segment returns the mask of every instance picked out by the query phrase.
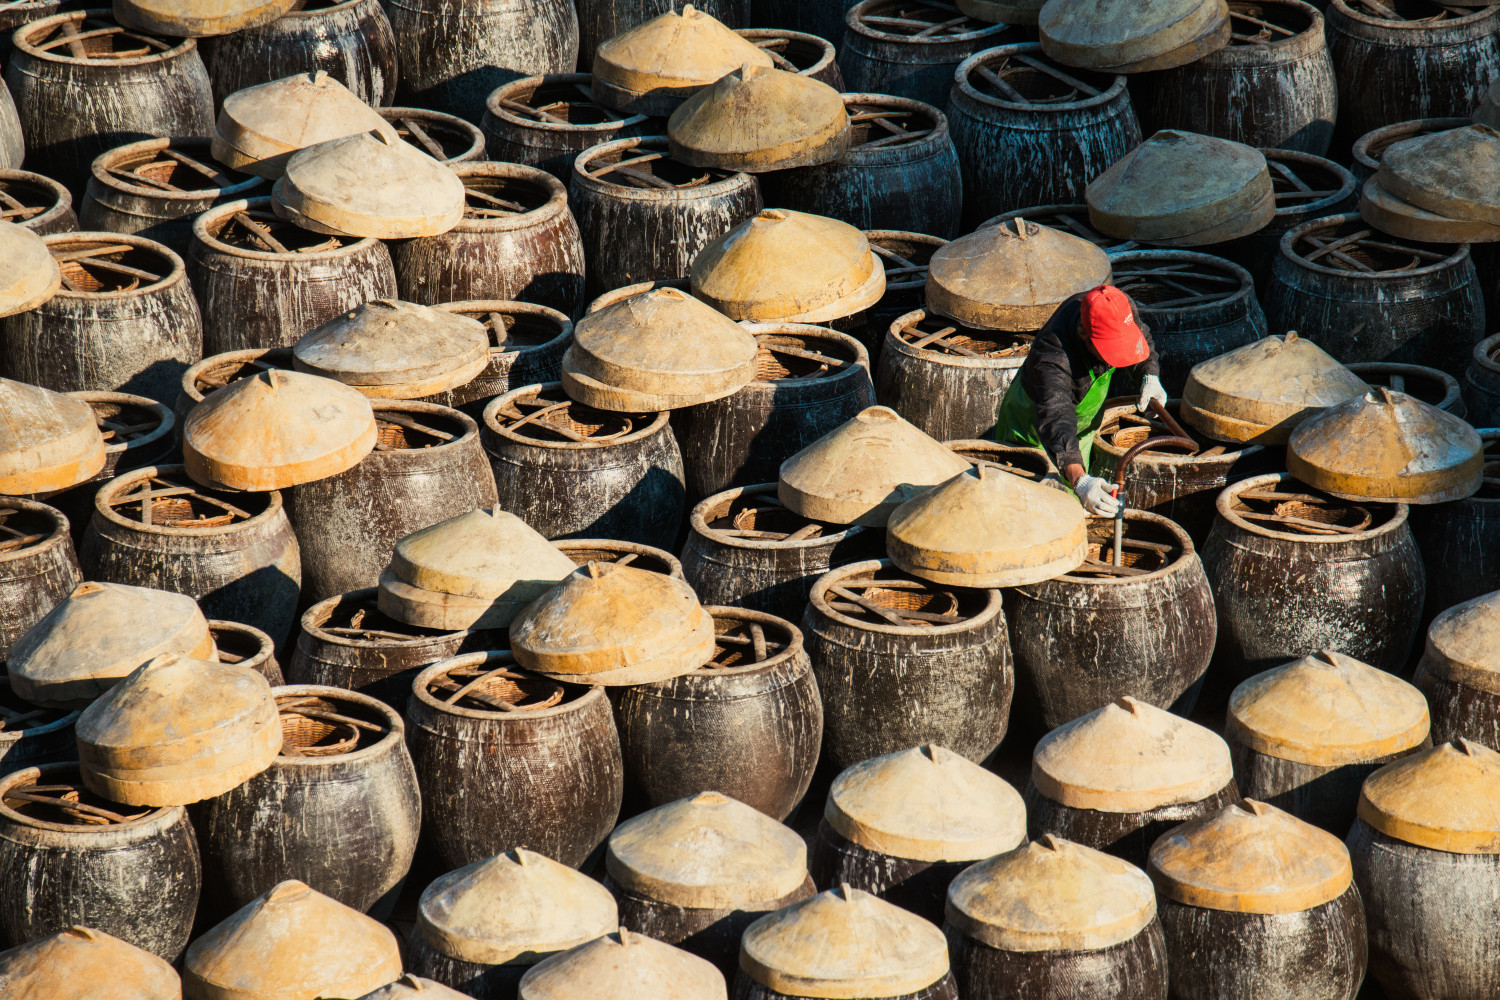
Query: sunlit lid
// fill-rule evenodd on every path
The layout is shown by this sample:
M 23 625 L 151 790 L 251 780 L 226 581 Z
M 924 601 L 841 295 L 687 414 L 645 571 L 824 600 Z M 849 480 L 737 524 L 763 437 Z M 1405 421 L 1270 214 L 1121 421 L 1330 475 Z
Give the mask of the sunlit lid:
M 1438 215 L 1500 226 L 1500 132 L 1488 124 L 1475 124 L 1451 130 L 1424 133 L 1393 143 L 1382 153 L 1376 177 L 1381 187 L 1399 199 Z
M 132 28 L 170 37 L 203 37 L 227 34 L 260 26 L 280 18 L 297 6 L 298 0 L 113 0 L 113 15 L 118 22 Z
M 91 407 L 85 401 L 22 382 L 0 378 L 0 495 L 25 495 L 62 490 L 88 480 L 102 469 L 106 460 L 106 446 Z
M 9 222 L 0 222 L 0 260 L 5 261 L 5 268 L 0 274 L 0 317 L 28 311 L 48 301 L 61 287 L 61 270 L 42 237 L 31 230 Z
M 642 934 L 621 928 L 617 933 L 606 935 L 537 964 L 523 976 L 518 989 L 518 1000 L 581 1000 L 585 998 L 608 998 L 612 1000 L 727 1000 L 725 978 L 713 964 L 695 955 Z
M 1407 756 L 1376 771 L 1365 781 L 1358 805 L 1358 817 L 1380 833 L 1414 845 L 1457 854 L 1500 854 L 1500 753 L 1468 740 L 1460 740 Z
M 331 319 L 301 337 L 293 348 L 295 369 L 351 385 L 372 398 L 418 399 L 469 383 L 489 365 L 489 338 L 485 326 L 471 317 L 400 300 L 380 299 L 366 302 Z
M 334 139 L 370 131 L 397 137 L 393 128 L 374 110 L 326 72 L 321 70 L 311 73 L 302 73 L 239 90 L 225 97 L 210 148 L 213 158 L 233 169 L 273 179 L 281 177 L 291 155 L 304 148 Z
M 1446 680 L 1495 695 L 1500 695 L 1500 590 L 1457 605 L 1439 614 L 1433 621 L 1428 631 L 1422 667 Z
M 15 1000 L 100 1000 L 107 995 L 107 1000 L 182 1000 L 181 980 L 170 964 L 153 954 L 103 932 L 76 925 L 68 929 L 0 952 L 0 995 Z M 107 986 L 107 994 L 99 993 L 100 986 Z
M 679 13 L 672 9 L 602 43 L 595 52 L 590 85 L 597 103 L 623 112 L 669 116 L 688 96 L 748 64 L 769 68 L 775 65 L 768 54 L 708 14 L 688 4 Z
M 827 84 L 807 76 L 769 67 L 756 61 L 732 71 L 713 84 L 696 91 L 671 114 L 668 123 L 669 149 L 675 158 L 690 165 L 756 173 L 815 165 L 842 159 L 851 143 L 851 127 L 842 96 Z
M 1042 51 L 1066 65 L 1103 71 L 1138 72 L 1166 69 L 1187 64 L 1228 45 L 1232 34 L 1226 0 L 1058 0 L 1048 0 L 1037 17 Z

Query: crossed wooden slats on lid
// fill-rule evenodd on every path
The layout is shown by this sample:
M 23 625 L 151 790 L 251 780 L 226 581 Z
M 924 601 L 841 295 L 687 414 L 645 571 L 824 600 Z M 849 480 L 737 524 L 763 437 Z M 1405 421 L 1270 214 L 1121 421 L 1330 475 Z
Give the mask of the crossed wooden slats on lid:
M 4 799 L 7 806 L 33 818 L 47 820 L 23 808 L 29 805 L 55 810 L 68 820 L 79 825 L 104 826 L 132 822 L 149 814 L 153 810 L 145 809 L 131 815 L 85 801 L 83 797 L 88 793 L 81 783 L 58 783 L 19 783 L 5 792 Z
M 1445 260 L 1447 255 L 1411 245 L 1394 237 L 1374 240 L 1375 230 L 1368 228 L 1360 228 L 1351 233 L 1335 237 L 1309 232 L 1301 236 L 1293 248 L 1307 263 L 1317 263 L 1328 257 L 1323 266 L 1332 265 L 1341 269 L 1370 273 L 1389 273 L 1405 271 Z M 1381 253 L 1392 255 L 1396 259 L 1387 266 L 1381 265 Z
M 254 515 L 227 501 L 195 486 L 185 485 L 161 476 L 150 476 L 140 480 L 127 492 L 118 492 L 108 497 L 107 504 L 123 517 L 136 519 L 146 526 L 163 523 L 157 520 L 156 501 L 170 499 L 178 502 L 172 505 L 171 527 L 200 528 L 218 527 L 233 523 L 237 520 L 250 520 Z M 129 514 L 121 508 L 137 504 L 139 509 Z M 186 505 L 192 518 L 181 516 L 181 505 Z M 202 507 L 213 508 L 217 513 L 203 512 Z
M 960 13 L 955 6 L 933 0 L 923 2 L 909 3 L 899 2 L 877 7 L 861 15 L 861 22 L 886 34 L 905 35 L 913 39 L 939 38 L 943 36 L 963 34 L 990 27 L 988 23 L 976 21 Z
M 620 159 L 588 171 L 588 176 L 597 180 L 614 173 L 622 179 L 611 178 L 611 182 L 638 188 L 652 188 L 664 190 L 679 190 L 693 188 L 732 176 L 730 171 L 694 168 L 672 157 L 665 144 L 659 140 L 641 140 L 627 151 L 619 153 Z M 689 175 L 685 181 L 676 182 L 650 171 L 638 169 L 645 164 L 658 162 L 676 166 Z
M 952 591 L 938 588 L 929 582 L 898 576 L 889 576 L 878 578 L 858 578 L 841 580 L 827 589 L 829 608 L 860 621 L 893 625 L 904 628 L 916 627 L 923 628 L 961 623 L 971 617 L 960 613 L 960 600 Z M 908 592 L 914 596 L 927 598 L 922 609 L 895 607 L 881 603 L 871 595 L 893 592 Z M 926 608 L 941 608 L 937 612 Z
M 244 232 L 246 244 L 253 250 L 256 244 L 266 252 L 285 254 L 293 253 L 302 254 L 325 252 L 343 247 L 346 243 L 338 237 L 330 236 L 304 246 L 290 246 L 282 239 L 296 237 L 295 242 L 313 236 L 309 232 L 286 222 L 270 211 L 247 209 L 234 214 L 216 236 L 227 244 L 234 234 L 232 228 L 237 226 Z
M 716 624 L 729 623 L 729 627 L 717 632 L 715 639 L 715 651 L 710 660 L 699 669 L 703 672 L 711 673 L 744 669 L 764 662 L 782 653 L 789 645 L 785 639 L 767 636 L 765 628 L 758 622 L 729 619 L 718 619 Z
M 94 241 L 66 240 L 49 244 L 49 251 L 60 267 L 63 285 L 68 291 L 80 294 L 124 292 L 154 285 L 162 280 L 160 275 L 124 263 L 118 258 L 126 254 L 143 252 L 141 248 L 127 244 Z
M 358 718 L 328 707 L 328 699 L 317 696 L 295 695 L 277 695 L 275 699 L 283 727 L 299 718 L 330 725 L 334 730 L 312 745 L 300 746 L 285 737 L 279 755 L 291 757 L 328 757 L 350 752 L 358 748 L 364 733 L 374 734 L 376 738 L 383 737 L 389 730 L 387 726 L 365 719 Z
M 1276 488 L 1259 488 L 1238 493 L 1234 514 L 1246 520 L 1265 525 L 1272 530 L 1319 536 L 1353 534 L 1366 530 L 1373 521 L 1373 513 L 1365 507 L 1306 488 L 1302 491 Z M 1326 519 L 1303 515 L 1325 512 Z
M 173 194 L 187 194 L 230 187 L 245 180 L 244 176 L 233 176 L 216 167 L 169 146 L 158 151 L 130 167 L 109 165 L 105 169 L 108 174 L 128 184 L 138 185 Z M 199 188 L 185 188 L 171 181 L 160 179 L 144 172 L 166 164 L 179 164 L 204 177 L 210 186 Z
M 914 348 L 942 352 L 976 359 L 987 358 L 994 359 L 1022 356 L 1029 350 L 1034 338 L 1023 334 L 1011 335 L 997 332 L 997 337 L 1011 341 L 986 352 L 978 352 L 957 342 L 954 338 L 960 336 L 973 340 L 969 335 L 960 332 L 960 327 L 941 317 L 930 317 L 909 322 L 896 330 L 896 336 L 905 343 Z
M 1177 261 L 1154 264 L 1145 264 L 1113 272 L 1116 286 L 1134 298 L 1145 308 L 1153 310 L 1182 309 L 1224 299 L 1239 292 L 1243 286 L 1237 276 L 1217 271 L 1196 261 Z M 1166 298 L 1153 299 L 1145 297 L 1148 292 L 1155 292 L 1166 288 Z
M 979 61 L 972 67 L 970 84 L 983 94 L 983 90 L 972 77 L 976 77 L 993 89 L 991 95 L 1013 103 L 1035 106 L 1063 104 L 1100 96 L 1104 91 L 1060 67 L 1038 51 L 1001 54 Z M 1029 97 L 1022 89 L 1034 92 Z
M 629 125 L 644 121 L 645 115 L 622 115 L 596 102 L 589 87 L 581 83 L 539 87 L 527 101 L 504 98 L 498 102 L 504 109 L 522 118 L 559 126 L 581 126 L 608 122 Z M 579 96 L 574 96 L 569 91 L 576 92 Z
M 40 51 L 48 52 L 66 46 L 69 56 L 82 60 L 114 60 L 140 57 L 170 50 L 172 45 L 155 37 L 131 31 L 122 26 L 98 19 L 79 19 L 60 22 L 49 38 L 31 42 Z M 128 41 L 145 47 L 113 49 L 115 44 Z M 103 39 L 103 47 L 98 45 L 88 46 L 84 42 Z M 88 29 L 80 31 L 80 24 Z
M 602 420 L 598 426 L 586 425 L 572 419 L 572 410 L 577 404 L 569 399 L 556 400 L 539 393 L 530 399 L 516 399 L 511 402 L 509 409 L 498 414 L 505 428 L 516 433 L 526 428 L 528 436 L 536 436 L 534 432 L 550 433 L 577 443 L 604 444 L 630 434 L 635 428 L 634 422 L 628 414 L 589 410 Z
M 510 713 L 544 710 L 561 702 L 565 694 L 563 684 L 517 671 L 513 655 L 497 652 L 486 655 L 484 664 L 463 665 L 437 675 L 429 681 L 429 693 L 445 704 L 460 707 L 462 698 L 477 702 L 477 707 Z

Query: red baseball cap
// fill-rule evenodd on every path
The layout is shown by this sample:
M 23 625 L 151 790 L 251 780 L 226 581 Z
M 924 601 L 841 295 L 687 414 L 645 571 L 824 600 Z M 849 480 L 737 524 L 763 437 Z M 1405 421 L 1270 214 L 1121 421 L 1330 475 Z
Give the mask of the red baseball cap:
M 1145 360 L 1149 355 L 1149 348 L 1136 322 L 1131 301 L 1127 295 L 1112 285 L 1101 285 L 1086 293 L 1081 302 L 1081 325 L 1083 333 L 1103 361 L 1115 368 L 1127 367 Z

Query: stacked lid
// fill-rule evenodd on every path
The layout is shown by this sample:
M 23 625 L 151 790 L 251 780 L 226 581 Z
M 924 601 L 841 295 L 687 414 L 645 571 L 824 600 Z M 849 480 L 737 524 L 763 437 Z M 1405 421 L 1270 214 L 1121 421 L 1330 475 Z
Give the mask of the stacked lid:
M 236 91 L 224 99 L 211 144 L 212 157 L 232 169 L 272 179 L 281 177 L 292 154 L 309 146 L 372 130 L 395 138 L 396 132 L 379 114 L 323 70 L 310 74 L 299 74 Z
M 113 0 L 113 13 L 116 20 L 128 27 L 170 37 L 203 37 L 233 33 L 264 25 L 283 16 L 297 6 L 297 0 L 202 0 L 194 3 L 185 3 L 181 0 Z
M 727 990 L 723 976 L 713 964 L 695 955 L 642 934 L 621 928 L 617 933 L 603 936 L 537 964 L 521 978 L 517 1000 L 580 1000 L 584 998 L 608 998 L 612 1000 L 727 1000 Z
M 278 216 L 307 230 L 336 236 L 396 239 L 440 235 L 454 228 L 464 217 L 467 191 L 458 175 L 448 166 L 400 139 L 394 132 L 363 132 L 318 144 L 296 153 L 286 163 L 285 172 L 272 188 L 272 208 Z
M 1112 73 L 1136 73 L 1167 69 L 1191 63 L 1229 44 L 1232 31 L 1227 0 L 1065 0 L 1047 0 L 1037 18 L 1043 52 L 1066 65 Z
M 1405 757 L 1376 771 L 1364 782 L 1358 807 L 1358 817 L 1381 834 L 1418 846 L 1455 854 L 1500 854 L 1500 753 L 1468 740 L 1459 740 Z
M 1494 695 L 1500 695 L 1500 591 L 1466 601 L 1443 612 L 1434 619 L 1428 631 L 1422 668 L 1448 681 Z
M 410 974 L 404 974 L 396 981 L 369 992 L 356 1000 L 472 1000 L 469 994 L 461 993 L 443 984 Z
M 373 398 L 417 399 L 467 384 L 484 371 L 489 362 L 489 337 L 484 325 L 469 316 L 403 301 L 383 299 L 369 301 L 328 321 L 300 338 L 293 349 L 295 369 L 344 383 Z
M 1188 247 L 1219 243 L 1254 233 L 1270 222 L 1276 213 L 1274 194 L 1266 159 L 1259 150 L 1231 140 L 1172 130 L 1162 130 L 1129 152 L 1088 185 L 1085 194 L 1091 224 L 1103 234 L 1165 246 Z
M 0 222 L 0 259 L 6 262 L 5 270 L 0 275 L 0 317 L 32 310 L 48 300 L 61 288 L 61 270 L 42 237 L 31 230 L 9 222 Z
M 0 378 L 0 495 L 25 495 L 58 491 L 86 481 L 102 470 L 106 459 L 106 447 L 92 408 L 82 400 L 23 382 Z
M 599 45 L 593 60 L 591 88 L 594 99 L 600 104 L 624 113 L 669 116 L 688 96 L 745 66 L 772 67 L 774 63 L 768 54 L 708 14 L 686 5 L 680 13 L 670 10 Z
M 74 927 L 0 952 L 0 996 L 23 1000 L 96 1000 L 107 996 L 108 1000 L 180 1000 L 182 993 L 180 979 L 170 964 L 153 954 L 103 932 L 80 926 Z
M 672 113 L 668 121 L 669 148 L 674 158 L 693 166 L 757 173 L 817 165 L 842 159 L 850 148 L 852 130 L 843 99 L 835 89 L 817 79 L 750 61 L 690 96 Z
M 1359 209 L 1364 220 L 1393 235 L 1430 242 L 1463 243 L 1500 241 L 1500 126 L 1500 122 L 1474 124 L 1451 130 L 1424 133 L 1392 144 L 1382 153 L 1377 173 L 1365 183 Z

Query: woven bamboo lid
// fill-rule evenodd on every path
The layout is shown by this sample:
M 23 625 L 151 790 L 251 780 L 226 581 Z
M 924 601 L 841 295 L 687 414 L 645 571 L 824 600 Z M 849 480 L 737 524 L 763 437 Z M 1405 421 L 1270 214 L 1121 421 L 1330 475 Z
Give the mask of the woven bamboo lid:
M 727 1000 L 727 991 L 723 975 L 713 964 L 688 952 L 625 928 L 543 961 L 526 973 L 519 986 L 518 1000 L 582 1000 L 586 998 L 607 998 L 611 1000 Z
M 1166 69 L 1187 64 L 1228 45 L 1232 34 L 1226 0 L 1084 0 L 1048 0 L 1037 16 L 1043 52 L 1069 66 L 1111 72 L 1142 72 Z
M 828 824 L 844 838 L 871 851 L 893 857 L 933 862 L 970 861 L 1009 851 L 1026 839 L 1025 805 L 1019 793 L 1002 778 L 959 755 L 936 745 L 926 745 L 865 760 L 846 769 L 833 782 L 823 815 Z
M 87 481 L 103 468 L 106 458 L 106 447 L 91 407 L 81 400 L 26 383 L 0 378 L 0 495 L 24 495 L 57 491 Z
M 1273 915 L 1305 911 L 1335 899 L 1348 889 L 1354 875 L 1348 850 L 1338 837 L 1265 803 L 1246 799 L 1226 806 L 1211 815 L 1182 824 L 1160 837 L 1151 848 L 1147 869 L 1159 893 L 1177 902 L 1212 910 Z
M 371 300 L 325 323 L 301 337 L 292 350 L 296 370 L 328 378 L 354 387 L 371 398 L 417 399 L 465 385 L 486 369 L 489 362 L 489 338 L 485 326 L 471 317 L 399 300 Z
M 1415 687 L 1394 675 L 1333 651 L 1321 651 L 1255 676 L 1239 685 L 1231 696 L 1226 727 L 1227 738 L 1266 755 L 1316 766 L 1331 766 L 1370 761 L 1416 747 L 1427 738 L 1430 722 L 1425 698 Z
M 1380 769 L 1365 780 L 1358 806 L 1358 817 L 1380 833 L 1414 845 L 1455 854 L 1500 854 L 1500 754 L 1475 742 L 1462 739 L 1405 757 Z
M 1091 224 L 1102 233 L 1124 239 L 1181 241 L 1203 233 L 1202 243 L 1220 242 L 1255 232 L 1271 221 L 1275 213 L 1274 195 L 1265 156 L 1255 148 L 1229 140 L 1187 132 L 1163 129 L 1120 159 L 1088 185 L 1085 194 Z M 1173 245 L 1197 245 L 1178 241 Z
M 81 776 L 89 790 L 121 804 L 154 806 L 184 805 L 227 792 L 270 766 L 282 748 L 282 729 L 269 684 L 258 672 L 246 667 L 165 654 L 136 669 L 86 708 L 76 723 Z
M 1358 208 L 1361 218 L 1382 231 L 1391 235 L 1424 242 L 1447 243 L 1483 243 L 1500 241 L 1500 226 L 1469 219 L 1453 219 L 1425 210 L 1400 199 L 1384 189 L 1372 176 L 1362 187 Z
M 1396 197 L 1420 208 L 1446 217 L 1500 225 L 1500 131 L 1486 124 L 1475 124 L 1455 129 L 1421 134 L 1392 144 L 1382 153 L 1376 177 L 1381 187 Z
M 461 993 L 443 984 L 407 973 L 401 976 L 401 978 L 366 994 L 357 1000 L 472 1000 L 469 994 Z
M 591 91 L 597 103 L 623 112 L 663 116 L 670 115 L 688 96 L 748 64 L 770 69 L 774 64 L 769 55 L 710 15 L 687 4 L 680 13 L 671 10 L 610 39 L 597 48 L 592 66 Z
M 80 926 L 74 927 L 0 952 L 0 995 L 17 1000 L 182 1000 L 181 980 L 170 964 L 153 954 L 103 932 Z
M 307 147 L 338 138 L 371 131 L 397 137 L 393 128 L 375 111 L 323 70 L 299 74 L 236 91 L 224 99 L 211 144 L 212 157 L 230 168 L 272 179 L 281 177 L 292 154 Z
M 511 648 L 519 664 L 552 679 L 589 684 L 628 685 L 668 679 L 698 668 L 712 657 L 714 646 L 713 621 L 687 583 L 659 573 L 622 564 L 590 562 L 575 569 L 515 617 L 511 626 Z
M 1366 383 L 1316 345 L 1291 331 L 1283 337 L 1269 336 L 1193 366 L 1184 387 L 1181 414 L 1187 423 L 1216 440 L 1267 445 L 1284 444 L 1298 425 L 1327 408 L 1371 390 Z
M 61 287 L 61 270 L 42 237 L 29 229 L 9 222 L 0 222 L 0 259 L 7 263 L 0 275 L 0 318 L 31 310 L 49 300 Z
M 741 942 L 740 969 L 754 981 L 778 993 L 794 997 L 831 998 L 884 998 L 916 993 L 944 978 L 950 969 L 946 941 L 941 929 L 916 915 L 868 893 L 845 885 L 783 908 L 753 922 L 746 930 Z
M 1302 423 L 1289 437 L 1286 468 L 1298 479 L 1312 487 L 1346 499 L 1415 504 L 1431 504 L 1460 499 L 1476 493 L 1483 484 L 1483 444 L 1476 430 L 1462 419 L 1408 395 L 1381 386 L 1336 405 Z
M 668 123 L 669 150 L 674 158 L 694 166 L 757 173 L 821 164 L 842 159 L 850 147 L 851 127 L 841 94 L 824 82 L 753 61 L 725 75 L 714 84 L 696 91 L 671 113 Z
M 185 995 L 196 1000 L 309 1000 L 320 997 L 359 997 L 399 978 L 403 969 L 395 935 L 377 921 L 297 881 L 288 879 L 272 888 L 205 933 L 188 947 L 184 962 Z
M 841 524 L 883 527 L 897 508 L 910 499 L 971 469 L 971 464 L 906 421 L 889 407 L 871 406 L 782 463 L 777 495 L 783 505 L 807 518 Z
M 210 394 L 192 408 L 184 422 L 184 457 L 187 473 L 201 485 L 256 491 L 280 489 L 333 476 L 357 464 L 376 446 L 377 428 L 369 400 L 359 391 L 325 378 L 303 373 L 271 370 L 238 380 Z
M 1032 782 L 1044 796 L 1069 807 L 1113 813 L 1141 812 L 1167 805 L 1200 801 L 1220 791 L 1234 779 L 1228 745 L 1215 732 L 1127 695 L 1113 703 L 1052 730 L 1037 745 L 1033 753 Z
M 79 585 L 11 647 L 7 665 L 12 688 L 20 698 L 44 706 L 82 708 L 154 657 L 170 653 L 202 660 L 217 660 L 215 645 L 197 601 L 185 595 L 147 588 L 110 583 L 88 582 Z
M 888 555 L 897 566 L 913 574 L 945 585 L 987 588 L 1019 586 L 1047 580 L 1077 568 L 1087 557 L 1088 540 L 1083 509 L 1074 497 L 1005 472 L 977 465 L 902 504 L 888 517 L 886 545 Z
M 186 3 L 181 0 L 113 0 L 113 16 L 119 23 L 140 30 L 171 37 L 203 37 L 227 34 L 261 26 L 282 17 L 297 5 L 297 0 L 192 0 Z
M 1041 328 L 1064 299 L 1110 282 L 1112 275 L 1110 259 L 1100 247 L 1080 237 L 1018 218 L 984 228 L 946 244 L 931 256 L 924 295 L 929 309 L 972 327 L 1012 331 L 1029 331 Z
M 1155 892 L 1149 877 L 1139 868 L 1106 853 L 1049 835 L 966 869 L 950 885 L 946 907 L 946 922 L 964 935 L 995 948 L 1015 952 L 1099 950 L 1129 940 L 1150 924 L 1157 914 Z
M 1500 591 L 1478 597 L 1442 612 L 1434 619 L 1427 633 L 1426 648 L 1422 664 L 1425 669 L 1449 681 L 1500 696 Z

